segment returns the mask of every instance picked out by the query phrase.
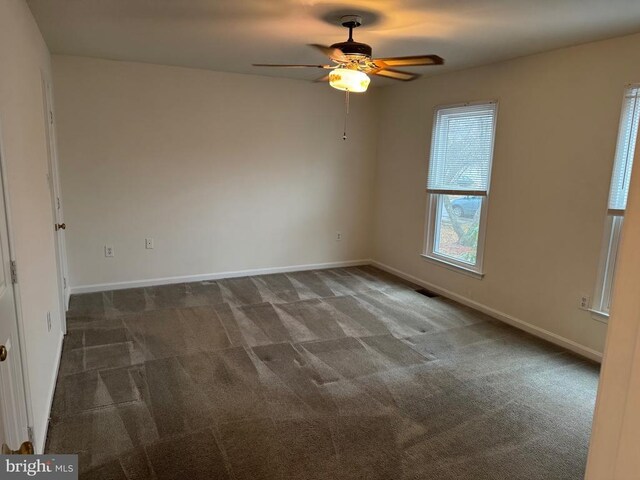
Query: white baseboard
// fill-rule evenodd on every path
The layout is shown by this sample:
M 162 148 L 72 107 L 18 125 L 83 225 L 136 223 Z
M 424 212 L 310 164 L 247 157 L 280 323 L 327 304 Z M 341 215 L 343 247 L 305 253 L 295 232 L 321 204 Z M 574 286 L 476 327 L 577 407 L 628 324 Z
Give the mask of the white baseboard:
M 44 453 L 51 413 L 57 381 L 59 373 L 62 352 L 64 337 L 64 335 L 60 335 L 57 351 L 56 366 L 54 375 L 52 378 L 52 383 L 49 389 L 48 398 L 48 409 L 46 419 L 43 430 L 35 440 L 35 444 L 34 449 L 36 454 L 40 454 Z
M 403 272 L 395 268 L 374 260 L 371 264 L 383 270 L 421 286 L 436 293 L 482 312 L 490 316 L 552 343 L 568 349 L 582 356 L 598 362 L 602 362 L 602 353 L 580 344 L 574 341 L 497 310 L 448 290 L 420 279 L 412 275 Z
M 373 262 L 367 258 L 360 260 L 343 261 L 324 263 L 265 268 L 192 275 L 159 278 L 120 282 L 78 286 L 74 286 L 69 289 L 71 294 L 89 293 L 113 290 L 144 287 L 177 283 L 183 283 L 222 279 L 290 272 L 354 266 L 368 265 Z

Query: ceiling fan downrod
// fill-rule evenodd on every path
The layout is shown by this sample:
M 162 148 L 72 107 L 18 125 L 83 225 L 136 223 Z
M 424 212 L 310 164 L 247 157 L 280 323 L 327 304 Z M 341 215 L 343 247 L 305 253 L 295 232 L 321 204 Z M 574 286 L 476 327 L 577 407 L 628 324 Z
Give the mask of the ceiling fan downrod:
M 349 29 L 349 36 L 347 42 L 353 42 L 353 29 L 358 27 L 362 25 L 362 18 L 357 15 L 345 15 L 340 18 L 341 25 Z

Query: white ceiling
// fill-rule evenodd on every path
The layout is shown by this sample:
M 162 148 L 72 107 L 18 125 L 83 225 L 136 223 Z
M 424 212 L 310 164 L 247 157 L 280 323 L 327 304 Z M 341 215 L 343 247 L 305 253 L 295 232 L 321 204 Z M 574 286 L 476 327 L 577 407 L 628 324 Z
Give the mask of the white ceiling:
M 566 46 L 640 31 L 640 0 L 355 0 L 349 3 L 314 0 L 27 0 L 51 51 L 55 53 L 193 67 L 222 71 L 313 79 L 323 75 L 318 69 L 292 70 L 252 67 L 251 63 L 326 63 L 322 55 L 305 44 L 312 43 L 329 44 L 346 40 L 346 33 L 337 20 L 340 13 L 361 13 L 366 23 L 355 32 L 355 39 L 372 45 L 375 57 L 436 53 L 446 59 L 446 66 L 415 68 L 411 71 L 428 74 L 484 64 Z M 388 84 L 390 80 L 375 79 L 378 84 Z

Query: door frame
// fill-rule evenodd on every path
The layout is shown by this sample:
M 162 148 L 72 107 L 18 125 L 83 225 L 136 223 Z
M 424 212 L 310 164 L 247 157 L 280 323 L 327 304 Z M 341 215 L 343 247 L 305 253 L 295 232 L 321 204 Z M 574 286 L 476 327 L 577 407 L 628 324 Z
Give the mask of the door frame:
M 64 223 L 64 216 L 60 184 L 57 151 L 55 120 L 53 112 L 53 95 L 50 81 L 45 72 L 41 70 L 44 118 L 48 160 L 48 177 L 51 196 L 52 218 L 54 224 Z M 60 301 L 60 314 L 62 333 L 67 334 L 66 317 L 66 311 L 69 305 L 70 291 L 66 253 L 65 236 L 65 230 L 55 232 L 54 237 L 56 252 L 56 263 L 58 278 L 58 289 Z
M 586 480 L 636 478 L 640 464 L 637 447 L 640 436 L 640 414 L 637 407 L 640 397 L 640 299 L 638 295 L 638 272 L 640 268 L 640 253 L 636 247 L 640 238 L 640 148 L 636 147 L 627 204 L 622 230 L 614 279 L 611 307 L 594 415 L 585 476 Z M 636 145 L 640 145 L 639 132 Z
M 30 385 L 29 381 L 26 344 L 24 330 L 24 319 L 21 306 L 20 286 L 19 282 L 12 283 L 12 293 L 14 297 L 14 302 L 16 317 L 16 325 L 17 344 L 11 347 L 18 352 L 16 363 L 20 372 L 12 378 L 19 390 L 24 410 L 17 412 L 12 412 L 19 421 L 11 423 L 16 427 L 14 431 L 9 433 L 6 438 L 15 438 L 14 443 L 27 440 L 33 442 L 33 416 Z M 16 262 L 15 251 L 15 240 L 13 236 L 11 208 L 10 206 L 8 176 L 7 165 L 3 142 L 2 116 L 0 111 L 0 194 L 3 195 L 9 251 L 9 257 L 12 262 Z M 9 422 L 4 418 L 5 431 L 9 426 Z

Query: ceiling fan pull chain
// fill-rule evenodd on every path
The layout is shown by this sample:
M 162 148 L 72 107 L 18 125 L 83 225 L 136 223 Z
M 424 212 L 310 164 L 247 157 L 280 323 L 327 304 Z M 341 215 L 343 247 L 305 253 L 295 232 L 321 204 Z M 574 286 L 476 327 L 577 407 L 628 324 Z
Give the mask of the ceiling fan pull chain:
M 347 89 L 345 92 L 345 109 L 344 126 L 344 130 L 342 139 L 346 141 L 347 137 L 347 121 L 349 110 L 349 92 Z

